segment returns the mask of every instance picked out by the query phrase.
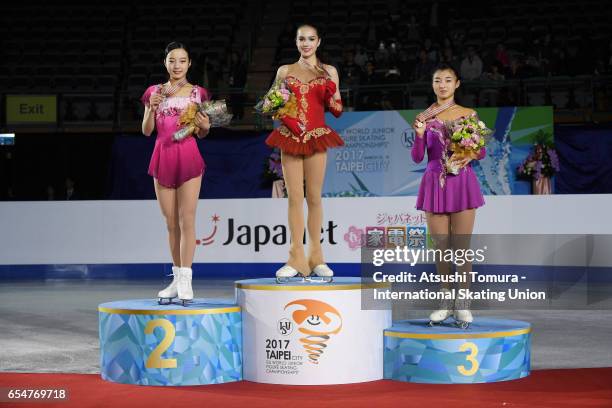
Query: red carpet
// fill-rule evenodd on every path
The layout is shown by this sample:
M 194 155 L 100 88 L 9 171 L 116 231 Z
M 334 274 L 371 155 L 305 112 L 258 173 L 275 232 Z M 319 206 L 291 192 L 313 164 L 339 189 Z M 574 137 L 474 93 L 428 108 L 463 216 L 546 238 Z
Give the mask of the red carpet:
M 426 408 L 449 407 L 504 407 L 508 408 L 525 407 L 612 407 L 612 368 L 593 368 L 591 369 L 541 370 L 535 371 L 528 377 L 520 380 L 500 383 L 469 385 L 437 385 L 404 383 L 389 381 L 379 381 L 361 384 L 330 386 L 279 386 L 245 382 L 208 386 L 182 387 L 147 387 L 118 384 L 102 381 L 98 375 L 72 374 L 34 374 L 0 373 L 0 387 L 29 388 L 63 388 L 69 391 L 69 401 L 39 404 L 26 402 L 12 403 L 0 402 L 1 407 L 124 407 L 171 408 L 216 407 L 267 408 L 277 407 L 290 408 L 350 407 L 397 408 L 413 407 Z

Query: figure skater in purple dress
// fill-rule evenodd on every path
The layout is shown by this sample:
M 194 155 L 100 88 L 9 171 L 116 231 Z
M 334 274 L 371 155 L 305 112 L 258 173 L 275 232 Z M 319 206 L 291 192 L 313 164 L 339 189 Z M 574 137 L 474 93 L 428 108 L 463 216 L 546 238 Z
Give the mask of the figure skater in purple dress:
M 182 43 L 172 42 L 166 46 L 164 64 L 169 76 L 167 83 L 153 85 L 148 87 L 141 99 L 145 107 L 142 128 L 143 135 L 149 136 L 156 130 L 156 140 L 148 171 L 153 178 L 156 195 L 168 229 L 170 251 L 173 259 L 173 282 L 158 294 L 160 305 L 165 300 L 170 302 L 177 297 L 185 304 L 193 299 L 192 280 L 192 265 L 195 249 L 195 215 L 205 164 L 199 152 L 196 141 L 193 137 L 187 137 L 178 141 L 173 140 L 173 135 L 179 128 L 178 120 L 183 110 L 191 103 L 200 103 L 210 99 L 207 90 L 199 86 L 190 84 L 186 77 L 191 61 L 188 49 Z M 209 117 L 202 113 L 197 113 L 195 120 L 196 127 L 195 136 L 202 138 L 208 134 L 210 127 Z
M 449 150 L 450 138 L 448 127 L 454 121 L 476 114 L 474 110 L 457 105 L 454 100 L 455 91 L 460 85 L 458 74 L 450 65 L 441 65 L 433 71 L 433 89 L 438 101 L 417 116 L 413 125 L 416 134 L 411 153 L 413 160 L 417 163 L 422 162 L 426 150 L 428 161 L 419 189 L 416 208 L 425 212 L 428 228 L 437 249 L 444 251 L 450 248 L 454 250 L 468 248 L 475 220 L 476 208 L 483 206 L 485 202 L 478 180 L 471 166 L 471 157 L 458 160 L 449 157 L 453 154 Z M 458 327 L 467 328 L 473 320 L 469 300 L 456 297 L 455 299 L 443 299 L 439 309 L 430 314 L 430 324 L 440 323 L 453 315 Z M 466 272 L 471 271 L 471 262 L 467 262 L 457 268 L 466 280 L 459 285 L 463 289 L 469 289 L 469 280 Z M 442 275 L 450 275 L 450 264 L 436 259 L 438 273 Z M 456 175 L 447 171 L 446 162 L 460 169 Z M 440 291 L 446 294 L 450 292 L 450 283 L 443 283 Z M 484 158 L 486 152 L 483 146 L 477 160 Z

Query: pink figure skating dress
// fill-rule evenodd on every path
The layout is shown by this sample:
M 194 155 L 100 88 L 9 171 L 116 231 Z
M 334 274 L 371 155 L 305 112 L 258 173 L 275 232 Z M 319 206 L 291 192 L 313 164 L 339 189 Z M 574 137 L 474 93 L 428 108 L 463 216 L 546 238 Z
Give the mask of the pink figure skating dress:
M 179 141 L 173 140 L 173 134 L 180 129 L 178 122 L 180 115 L 189 104 L 195 102 L 200 103 L 210 99 L 208 91 L 202 87 L 194 85 L 189 96 L 171 96 L 162 101 L 155 113 L 155 129 L 157 133 L 155 145 L 148 170 L 148 174 L 157 179 L 161 185 L 170 188 L 177 188 L 186 181 L 204 174 L 205 164 L 194 137 L 187 137 Z M 162 84 L 149 86 L 140 100 L 148 107 L 150 98 L 153 93 L 161 93 Z

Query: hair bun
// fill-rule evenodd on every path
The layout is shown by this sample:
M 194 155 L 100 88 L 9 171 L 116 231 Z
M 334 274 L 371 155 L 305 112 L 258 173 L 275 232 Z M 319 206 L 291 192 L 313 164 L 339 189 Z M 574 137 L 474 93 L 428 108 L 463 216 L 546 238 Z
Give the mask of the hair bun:
M 189 58 L 190 59 L 191 59 L 189 50 L 187 46 L 184 43 L 176 41 L 171 41 L 166 47 L 164 51 L 164 58 L 166 58 L 170 52 L 176 49 L 184 49 L 187 54 Z

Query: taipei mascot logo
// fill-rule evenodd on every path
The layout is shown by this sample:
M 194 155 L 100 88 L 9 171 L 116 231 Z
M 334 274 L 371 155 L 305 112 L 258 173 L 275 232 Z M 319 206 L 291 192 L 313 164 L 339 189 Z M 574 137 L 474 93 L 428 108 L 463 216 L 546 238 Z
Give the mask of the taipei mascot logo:
M 297 327 L 299 332 L 305 335 L 300 340 L 308 356 L 309 361 L 314 364 L 318 364 L 320 358 L 327 347 L 327 343 L 332 335 L 338 334 L 342 328 L 342 316 L 335 308 L 328 304 L 321 301 L 310 299 L 301 299 L 289 303 L 285 306 L 285 310 L 291 309 L 293 311 L 291 316 Z

